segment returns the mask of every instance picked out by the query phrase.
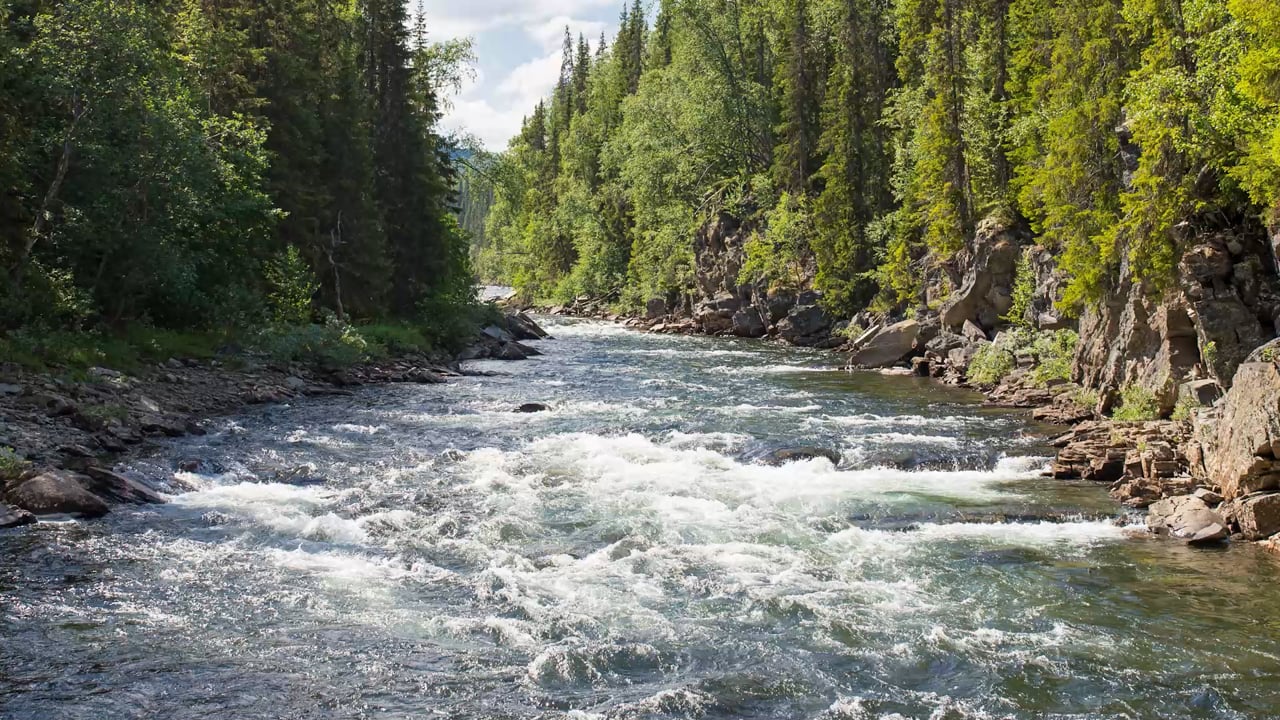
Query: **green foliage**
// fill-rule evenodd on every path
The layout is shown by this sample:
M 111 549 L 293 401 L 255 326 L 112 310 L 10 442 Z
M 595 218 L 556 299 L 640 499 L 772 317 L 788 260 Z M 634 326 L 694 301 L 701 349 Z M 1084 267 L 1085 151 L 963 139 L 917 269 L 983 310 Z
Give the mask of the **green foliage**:
M 1171 415 L 1171 419 L 1177 421 L 1184 421 L 1192 419 L 1197 411 L 1203 407 L 1203 406 L 1195 396 L 1182 396 L 1177 402 Z
M 283 254 L 268 261 L 264 268 L 265 279 L 268 284 L 267 300 L 271 309 L 271 316 L 274 322 L 286 324 L 306 322 L 310 318 L 312 298 L 319 286 L 310 267 L 305 263 L 296 247 L 289 247 Z
M 1002 319 L 1018 327 L 1029 327 L 1033 321 L 1029 316 L 1034 297 L 1036 280 L 1030 257 L 1032 250 L 1029 248 L 1020 255 L 1016 268 L 1014 284 L 1012 290 L 1012 304 L 1009 311 Z
M 981 386 L 994 386 L 1014 371 L 1017 366 L 1016 358 L 1012 350 L 1008 349 L 1004 343 L 992 343 L 982 346 L 975 354 L 967 371 L 967 378 L 969 382 Z
M 0 447 L 0 486 L 6 481 L 18 479 L 33 466 L 29 461 L 19 455 L 11 447 Z
M 84 351 L 10 338 L 11 352 L 33 362 L 84 364 L 105 344 L 138 328 L 192 332 L 309 322 L 313 309 L 327 309 L 340 317 L 416 319 L 423 302 L 458 303 L 472 282 L 465 237 L 452 217 L 453 161 L 437 129 L 441 91 L 456 88 L 472 59 L 468 41 L 428 44 L 423 20 L 411 35 L 406 8 L 399 0 L 306 0 L 297 3 L 88 1 L 72 3 L 0 2 L 0 261 L 0 324 L 6 330 L 78 337 Z M 129 340 L 134 355 L 154 352 Z
M 738 278 L 740 284 L 762 282 L 772 288 L 797 290 L 805 284 L 809 255 L 809 240 L 814 232 L 813 220 L 804 196 L 794 196 L 787 192 L 783 192 L 776 206 L 765 215 L 765 231 L 753 233 L 745 245 L 746 262 L 742 266 Z
M 1120 405 L 1112 411 L 1113 420 L 1128 422 L 1156 420 L 1159 416 L 1159 405 L 1153 393 L 1136 384 L 1127 386 L 1121 389 Z

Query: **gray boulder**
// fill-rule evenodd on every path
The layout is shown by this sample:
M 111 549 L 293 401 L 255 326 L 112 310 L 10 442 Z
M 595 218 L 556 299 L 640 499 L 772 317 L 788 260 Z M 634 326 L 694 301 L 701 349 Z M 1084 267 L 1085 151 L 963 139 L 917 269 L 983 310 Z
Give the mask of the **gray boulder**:
M 16 527 L 31 524 L 36 522 L 35 516 L 25 510 L 0 503 L 0 529 Z
M 1202 499 L 1193 495 L 1186 495 L 1161 499 L 1150 506 L 1147 521 L 1148 527 L 1157 532 L 1166 532 L 1172 536 L 1192 544 L 1218 542 L 1228 537 L 1227 521 L 1218 513 L 1210 509 Z
M 759 310 L 753 307 L 749 307 L 736 311 L 731 319 L 731 325 L 730 332 L 737 337 L 755 338 L 763 337 L 766 332 L 766 327 Z
M 1244 497 L 1234 502 L 1234 513 L 1242 535 L 1249 540 L 1261 540 L 1280 532 L 1280 494 L 1272 493 Z
M 851 365 L 866 367 L 882 367 L 892 365 L 901 361 L 913 351 L 920 327 L 916 320 L 905 320 L 882 329 L 863 345 L 855 350 L 850 360 Z
M 821 308 L 815 305 L 795 306 L 783 320 L 778 323 L 777 327 L 779 335 L 788 342 L 795 345 L 812 346 L 827 340 L 830 336 L 832 321 Z
M 32 478 L 20 483 L 7 493 L 7 502 L 35 515 L 69 515 L 86 518 L 100 517 L 110 512 L 106 502 L 85 488 L 93 481 L 79 474 L 58 470 L 54 470 Z

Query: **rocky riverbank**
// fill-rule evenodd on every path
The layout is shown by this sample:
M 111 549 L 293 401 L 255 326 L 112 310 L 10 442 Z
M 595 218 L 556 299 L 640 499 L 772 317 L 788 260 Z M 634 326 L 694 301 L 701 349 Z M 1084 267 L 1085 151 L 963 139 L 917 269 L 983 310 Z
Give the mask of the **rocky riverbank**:
M 392 383 L 439 384 L 465 373 L 459 362 L 474 359 L 522 360 L 540 353 L 521 341 L 547 338 L 547 333 L 523 313 L 506 312 L 495 323 L 480 330 L 472 343 L 460 353 L 407 354 L 346 367 L 330 367 L 304 362 L 277 364 L 243 352 L 205 361 L 175 358 L 129 373 L 101 367 L 93 368 L 77 379 L 52 372 L 34 372 L 14 366 L 0 368 L 0 444 L 8 449 L 0 459 L 0 528 L 32 523 L 42 515 L 102 516 L 116 503 L 159 503 L 165 500 L 146 480 L 112 471 L 118 461 L 143 451 L 155 440 L 204 433 L 206 420 L 252 405 L 289 402 L 311 396 L 349 394 L 358 386 Z
M 1280 552 L 1280 339 L 1260 346 L 1240 361 L 1225 393 L 1218 381 L 1208 378 L 1188 378 L 1173 391 L 1185 411 L 1179 419 L 1125 421 L 1108 418 L 1100 411 L 1098 398 L 1078 383 L 1063 379 L 1045 381 L 1032 354 L 1014 353 L 1014 368 L 992 386 L 970 382 L 969 371 L 975 356 L 984 346 L 1002 346 L 1004 338 L 991 336 L 967 316 L 956 332 L 944 329 L 945 313 L 866 328 L 855 338 L 830 333 L 824 342 L 796 342 L 798 322 L 790 322 L 796 305 L 763 335 L 794 344 L 829 348 L 848 354 L 850 368 L 908 367 L 915 374 L 983 391 L 994 406 L 1026 409 L 1039 422 L 1064 426 L 1067 431 L 1050 441 L 1058 451 L 1049 471 L 1055 478 L 1091 480 L 1107 487 L 1112 497 L 1129 510 L 1146 512 L 1150 530 L 1192 544 L 1257 541 L 1268 549 Z M 741 309 L 730 312 L 733 302 L 723 299 L 702 305 L 699 315 L 657 314 L 665 308 L 653 303 L 647 316 L 626 316 L 611 312 L 606 304 L 583 298 L 568 306 L 542 308 L 550 314 L 583 316 L 612 321 L 640 331 L 670 334 L 739 335 Z M 709 311 L 723 322 L 707 325 Z M 801 307 L 800 316 L 812 315 L 814 307 Z

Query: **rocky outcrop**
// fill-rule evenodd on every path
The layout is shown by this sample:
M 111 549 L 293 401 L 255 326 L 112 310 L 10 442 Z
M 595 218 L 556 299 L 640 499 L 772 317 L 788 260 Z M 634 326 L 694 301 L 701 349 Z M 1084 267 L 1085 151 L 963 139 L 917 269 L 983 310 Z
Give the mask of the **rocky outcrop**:
M 1216 413 L 1206 413 L 1197 432 L 1203 455 L 1203 473 L 1221 488 L 1223 494 L 1229 500 L 1255 492 L 1280 488 L 1280 370 L 1274 362 L 1253 362 L 1240 365 L 1231 387 Z
M 849 365 L 859 367 L 875 368 L 897 364 L 913 352 L 920 334 L 920 323 L 915 320 L 905 320 L 867 333 L 855 341 Z M 953 346 L 949 341 L 943 341 L 935 346 L 937 350 L 962 346 L 963 340 L 951 335 L 958 340 Z
M 838 452 L 826 448 L 812 447 L 791 447 L 775 449 L 764 456 L 763 460 L 766 464 L 778 466 L 793 462 L 807 461 L 819 458 L 824 458 L 828 460 L 834 465 L 838 465 L 841 461 L 841 456 Z
M 1112 409 L 1122 388 L 1137 386 L 1155 398 L 1162 415 L 1172 414 L 1188 383 L 1210 380 L 1229 388 L 1236 370 L 1252 350 L 1274 335 L 1277 303 L 1275 274 L 1260 259 L 1262 248 L 1228 238 L 1211 238 L 1191 247 L 1179 260 L 1179 285 L 1157 295 L 1146 285 L 1125 280 L 1105 296 L 1102 303 L 1085 311 L 1080 323 L 1081 342 L 1075 361 L 1074 376 L 1081 384 L 1099 390 L 1099 413 Z M 1129 278 L 1127 260 L 1122 266 L 1118 277 Z
M 943 306 L 941 312 L 942 326 L 956 331 L 967 321 L 972 321 L 989 330 L 1001 325 L 1001 318 L 1009 312 L 1013 305 L 1012 292 L 1022 245 L 1026 242 L 1026 231 L 994 218 L 988 218 L 979 225 L 972 245 L 959 253 L 953 262 L 962 277 L 960 284 Z

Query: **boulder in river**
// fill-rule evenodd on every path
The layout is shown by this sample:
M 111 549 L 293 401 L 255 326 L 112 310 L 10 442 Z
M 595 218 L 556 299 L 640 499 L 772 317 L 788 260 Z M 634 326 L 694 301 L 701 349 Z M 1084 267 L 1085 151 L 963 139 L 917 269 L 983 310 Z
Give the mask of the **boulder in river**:
M 920 330 L 920 324 L 914 320 L 905 320 L 882 329 L 854 351 L 850 361 L 852 365 L 864 367 L 881 367 L 896 364 L 912 352 Z
M 99 497 L 121 503 L 134 504 L 162 504 L 168 501 L 164 497 L 142 482 L 113 471 L 97 467 L 88 467 L 82 479 L 87 479 L 86 487 Z
M 1201 544 L 1217 542 L 1228 537 L 1227 521 L 1218 513 L 1210 509 L 1202 499 L 1193 495 L 1186 495 L 1175 497 L 1165 498 L 1150 505 L 1147 521 L 1148 527 L 1157 532 L 1167 532 L 1172 536 L 1192 544 Z
M 514 412 L 528 414 L 548 411 L 550 408 L 546 404 L 538 403 L 526 403 L 519 406 Z
M 34 515 L 25 510 L 0 503 L 0 529 L 10 528 L 35 523 L 36 519 Z
M 93 481 L 85 476 L 63 470 L 53 470 L 19 483 L 7 493 L 6 501 L 35 515 L 69 515 L 86 518 L 100 517 L 110 512 L 106 502 L 85 488 Z
M 818 458 L 826 458 L 834 465 L 838 465 L 841 461 L 841 454 L 831 449 L 807 446 L 800 446 L 775 449 L 770 452 L 763 458 L 765 463 L 776 466 L 780 466 L 788 463 L 812 460 Z

